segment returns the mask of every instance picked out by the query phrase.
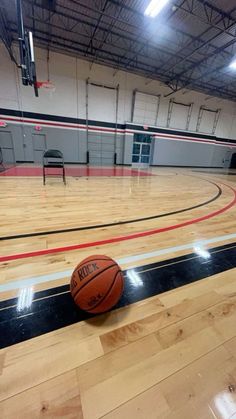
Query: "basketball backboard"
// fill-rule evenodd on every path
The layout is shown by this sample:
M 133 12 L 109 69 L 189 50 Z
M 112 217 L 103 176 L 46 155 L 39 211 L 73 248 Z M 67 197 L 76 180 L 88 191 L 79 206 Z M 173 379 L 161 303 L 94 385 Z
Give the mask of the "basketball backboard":
M 21 72 L 22 82 L 25 87 L 29 85 L 34 87 L 35 95 L 38 98 L 38 89 L 37 82 L 35 61 L 34 54 L 33 35 L 31 31 L 25 30 L 24 26 L 22 6 L 22 0 L 16 0 L 17 10 L 18 34 L 19 45 L 20 55 L 20 62 L 19 67 L 21 68 Z

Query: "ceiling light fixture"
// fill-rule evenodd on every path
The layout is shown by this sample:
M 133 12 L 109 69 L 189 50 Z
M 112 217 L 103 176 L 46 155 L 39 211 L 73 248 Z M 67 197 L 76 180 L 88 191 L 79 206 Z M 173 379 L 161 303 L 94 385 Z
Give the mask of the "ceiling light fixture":
M 167 4 L 170 1 L 168 0 L 151 0 L 144 13 L 146 16 L 153 17 L 153 18 L 157 16 Z
M 229 66 L 229 68 L 236 70 L 236 59 L 234 59 Z

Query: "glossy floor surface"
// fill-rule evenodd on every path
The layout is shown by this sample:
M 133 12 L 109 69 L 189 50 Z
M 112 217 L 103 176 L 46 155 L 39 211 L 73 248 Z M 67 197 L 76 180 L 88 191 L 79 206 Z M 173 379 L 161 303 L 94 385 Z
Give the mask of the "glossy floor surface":
M 1 176 L 0 181 L 0 346 L 0 411 L 3 418 L 23 418 L 58 417 L 92 419 L 221 418 L 236 418 L 236 171 L 196 169 L 156 168 L 131 173 L 130 169 L 103 169 L 91 174 L 68 176 L 66 187 L 60 179 L 49 179 L 45 187 L 40 176 L 26 174 L 27 167 L 19 167 L 16 176 Z M 117 260 L 125 273 L 125 287 L 123 296 L 117 306 L 109 313 L 96 317 L 83 313 L 75 307 L 68 291 L 69 278 L 75 265 L 85 257 L 92 254 L 105 254 Z M 105 178 L 103 170 L 110 171 Z
M 67 176 L 80 177 L 99 177 L 103 176 L 107 177 L 114 176 L 150 176 L 151 174 L 142 170 L 131 169 L 122 167 L 114 166 L 113 168 L 107 167 L 96 167 L 76 165 L 66 165 L 65 170 Z M 23 166 L 6 167 L 5 170 L 0 171 L 0 176 L 9 177 L 14 177 L 18 176 L 23 177 L 27 176 L 34 177 L 42 177 L 43 171 L 41 166 L 29 165 L 25 166 L 21 165 Z M 59 175 L 61 173 L 59 169 L 47 169 L 48 173 L 52 172 Z

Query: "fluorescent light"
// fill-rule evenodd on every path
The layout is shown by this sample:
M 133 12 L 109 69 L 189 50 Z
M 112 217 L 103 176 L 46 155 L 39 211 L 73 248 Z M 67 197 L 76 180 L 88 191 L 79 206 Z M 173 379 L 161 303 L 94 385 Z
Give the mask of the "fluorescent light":
M 155 17 L 157 16 L 166 5 L 169 1 L 170 0 L 151 0 L 144 13 L 146 15 L 154 18 Z
M 236 70 L 236 60 L 234 60 L 234 62 L 233 60 L 229 66 L 229 68 Z

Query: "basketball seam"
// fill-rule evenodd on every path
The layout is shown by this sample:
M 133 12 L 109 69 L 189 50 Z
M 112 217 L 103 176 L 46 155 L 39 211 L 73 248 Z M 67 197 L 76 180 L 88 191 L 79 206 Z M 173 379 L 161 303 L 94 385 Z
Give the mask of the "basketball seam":
M 115 263 L 112 265 L 110 265 L 95 275 L 87 282 L 83 285 L 81 287 L 74 295 L 73 298 L 75 298 L 84 287 L 88 285 L 86 284 L 88 284 L 94 279 L 101 274 L 107 270 L 115 266 L 117 266 L 117 264 Z
M 89 309 L 90 311 L 90 309 L 93 310 L 101 304 L 111 291 L 115 283 L 117 275 L 121 272 L 123 271 L 119 270 L 115 275 L 115 276 L 112 283 L 109 288 L 108 290 L 101 300 Z
M 72 274 L 72 278 L 74 274 L 77 270 L 77 269 L 79 265 L 79 269 L 80 268 L 87 264 L 92 263 L 95 261 L 110 261 L 110 260 L 116 263 L 114 260 L 109 257 L 104 256 L 104 258 L 97 258 L 89 260 L 85 262 L 83 262 L 77 266 L 77 268 L 75 268 Z M 74 298 L 73 292 L 71 289 L 71 293 Z

